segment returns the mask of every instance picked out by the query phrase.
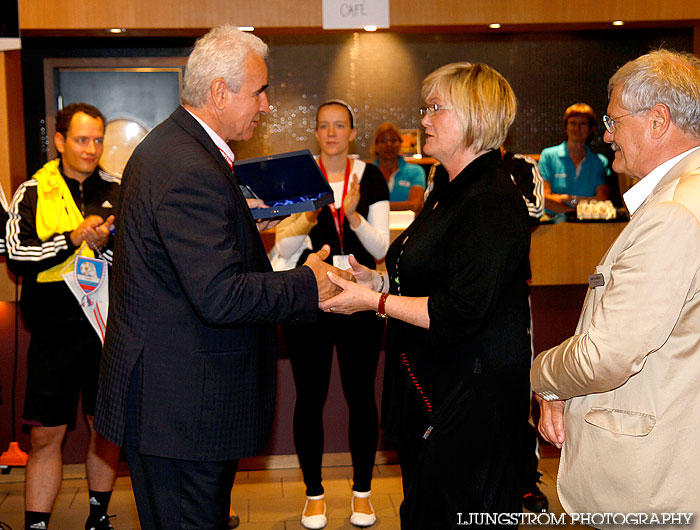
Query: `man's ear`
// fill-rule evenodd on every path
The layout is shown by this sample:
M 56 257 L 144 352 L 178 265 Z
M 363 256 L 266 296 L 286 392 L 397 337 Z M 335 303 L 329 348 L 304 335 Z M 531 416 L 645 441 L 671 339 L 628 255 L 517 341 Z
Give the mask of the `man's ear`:
M 59 153 L 63 154 L 65 150 L 65 139 L 62 133 L 58 132 L 56 132 L 54 138 L 54 144 L 56 148 Z
M 225 105 L 226 96 L 228 88 L 224 79 L 222 78 L 218 78 L 213 80 L 210 88 L 210 93 L 212 100 L 214 104 L 217 109 L 223 109 Z
M 665 104 L 657 103 L 649 110 L 649 127 L 652 138 L 661 138 L 667 131 L 671 125 L 670 112 L 669 108 Z

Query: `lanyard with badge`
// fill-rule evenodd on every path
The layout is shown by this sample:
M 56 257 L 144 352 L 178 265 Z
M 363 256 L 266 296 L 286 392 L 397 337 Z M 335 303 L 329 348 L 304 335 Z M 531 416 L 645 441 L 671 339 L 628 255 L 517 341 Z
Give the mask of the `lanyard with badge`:
M 346 197 L 349 183 L 349 179 L 352 166 L 352 161 L 348 158 L 346 162 L 346 167 L 344 177 L 343 189 L 341 202 L 341 206 L 339 210 L 335 207 L 335 203 L 331 203 L 329 206 L 334 222 L 340 245 L 341 255 L 333 255 L 333 265 L 338 268 L 344 270 L 350 268 L 349 260 L 349 256 L 344 254 L 344 245 L 343 243 L 345 214 L 343 204 Z M 328 176 L 321 159 L 319 159 L 319 166 L 324 176 L 328 181 Z

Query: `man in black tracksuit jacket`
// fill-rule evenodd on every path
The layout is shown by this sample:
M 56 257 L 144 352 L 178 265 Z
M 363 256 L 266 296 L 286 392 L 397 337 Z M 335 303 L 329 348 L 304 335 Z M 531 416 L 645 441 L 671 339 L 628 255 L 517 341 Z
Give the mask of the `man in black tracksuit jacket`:
M 28 359 L 27 386 L 22 420 L 31 430 L 32 445 L 26 470 L 25 491 L 25 529 L 47 529 L 52 508 L 61 483 L 62 442 L 69 427 L 74 425 L 78 399 L 82 394 L 82 407 L 91 429 L 91 437 L 86 460 L 90 508 L 86 530 L 112 530 L 106 511 L 114 481 L 119 449 L 100 437 L 92 428 L 102 343 L 61 275 L 65 269 L 70 268 L 77 253 L 90 253 L 111 263 L 110 233 L 119 199 L 119 179 L 98 169 L 106 121 L 99 110 L 87 104 L 70 104 L 57 114 L 55 142 L 60 158 L 49 162 L 18 188 L 9 207 L 9 219 L 6 226 L 6 243 L 10 270 L 23 279 L 20 307 L 31 332 Z

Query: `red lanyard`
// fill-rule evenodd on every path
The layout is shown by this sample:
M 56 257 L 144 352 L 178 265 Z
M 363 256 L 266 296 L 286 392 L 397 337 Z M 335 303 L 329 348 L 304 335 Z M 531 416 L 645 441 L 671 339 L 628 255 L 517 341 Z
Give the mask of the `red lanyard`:
M 343 190 L 340 211 L 336 208 L 334 202 L 329 205 L 330 210 L 333 216 L 334 221 L 339 240 L 341 253 L 344 254 L 343 240 L 344 224 L 345 213 L 344 212 L 343 204 L 347 193 L 351 168 L 351 161 L 348 157 L 346 164 L 344 179 Z M 324 176 L 328 181 L 328 176 L 322 161 L 319 157 L 319 166 Z

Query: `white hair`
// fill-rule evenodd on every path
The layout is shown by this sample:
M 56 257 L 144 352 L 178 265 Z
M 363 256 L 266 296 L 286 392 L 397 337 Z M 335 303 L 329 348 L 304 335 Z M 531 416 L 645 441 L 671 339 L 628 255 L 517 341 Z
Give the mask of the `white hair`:
M 201 107 L 206 101 L 212 82 L 216 79 L 224 79 L 228 88 L 236 94 L 245 81 L 244 63 L 249 53 L 256 53 L 264 59 L 268 53 L 268 46 L 258 37 L 250 33 L 240 31 L 237 27 L 230 25 L 215 27 L 196 42 L 194 48 L 187 61 L 181 98 L 182 103 L 195 107 Z
M 669 107 L 671 120 L 685 133 L 700 139 L 700 59 L 689 53 L 658 49 L 627 63 L 618 70 L 609 81 L 608 90 L 609 98 L 615 86 L 621 86 L 621 105 L 633 114 L 649 110 L 656 104 L 660 103 Z

